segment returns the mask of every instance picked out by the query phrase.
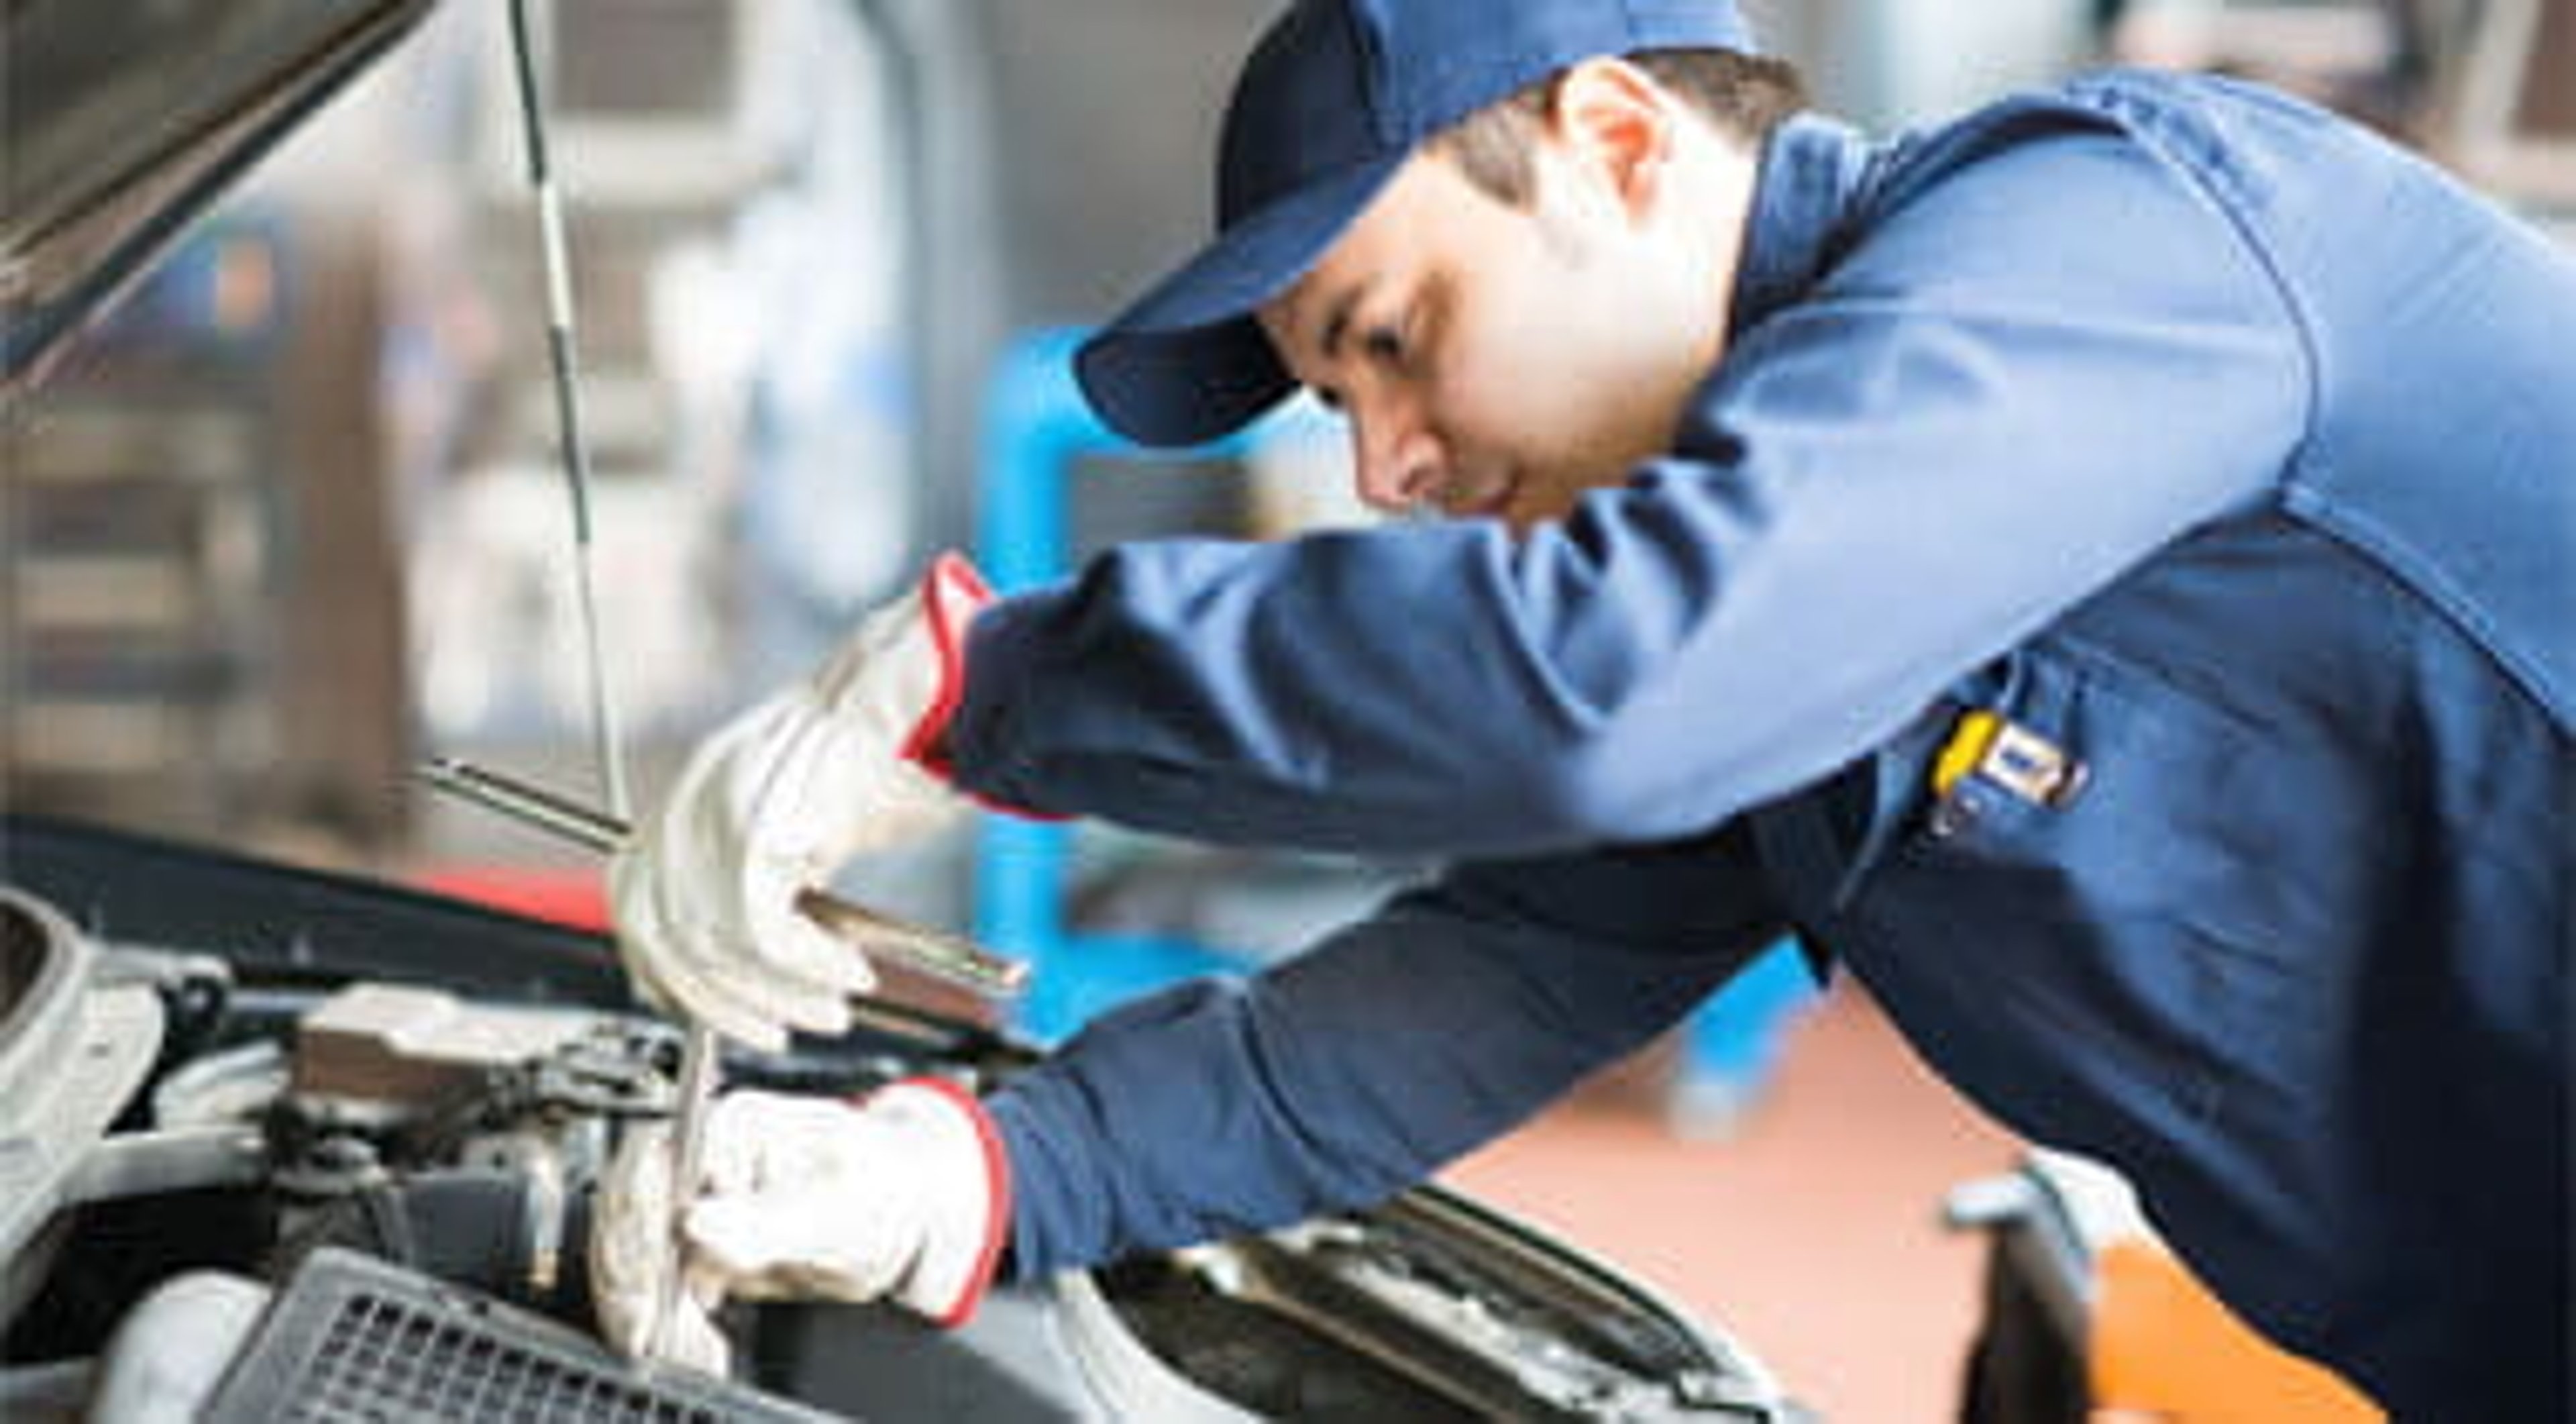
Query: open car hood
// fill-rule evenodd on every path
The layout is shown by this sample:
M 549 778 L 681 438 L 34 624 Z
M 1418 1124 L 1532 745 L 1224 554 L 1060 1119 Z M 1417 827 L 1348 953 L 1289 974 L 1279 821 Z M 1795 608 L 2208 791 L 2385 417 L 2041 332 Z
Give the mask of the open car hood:
M 183 227 L 321 103 L 339 91 L 427 12 L 431 0 L 10 0 L 0 11 L 0 128 L 8 138 L 8 161 L 0 164 L 0 395 L 16 396 L 71 334 L 141 272 Z

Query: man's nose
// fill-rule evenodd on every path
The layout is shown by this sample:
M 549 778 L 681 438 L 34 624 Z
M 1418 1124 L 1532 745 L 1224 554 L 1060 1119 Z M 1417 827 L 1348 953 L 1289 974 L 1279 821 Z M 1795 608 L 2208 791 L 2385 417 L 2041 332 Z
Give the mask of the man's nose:
M 1436 493 L 1443 454 L 1438 438 L 1420 422 L 1384 411 L 1353 415 L 1354 467 L 1361 500 L 1384 512 L 1401 513 L 1420 505 Z

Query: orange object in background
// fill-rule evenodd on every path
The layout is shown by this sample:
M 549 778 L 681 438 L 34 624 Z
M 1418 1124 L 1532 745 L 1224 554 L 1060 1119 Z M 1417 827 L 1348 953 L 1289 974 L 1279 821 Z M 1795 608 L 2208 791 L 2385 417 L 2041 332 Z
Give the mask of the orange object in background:
M 2387 1415 L 2340 1375 L 2268 1342 L 2222 1304 L 2157 1236 L 2127 1180 L 2100 1163 L 2060 1151 L 2032 1147 L 2011 1174 L 1960 1184 L 1947 1197 L 1944 1214 L 1952 1226 L 1984 1230 L 1989 1238 L 1986 1305 L 1962 1390 L 1961 1420 L 1973 1424 L 2379 1424 Z
M 2166 1424 L 2377 1424 L 2386 1416 L 2333 1372 L 2268 1343 L 2232 1314 L 2168 1252 L 2150 1240 L 2117 1240 L 2098 1247 L 2093 1264 L 2096 1294 L 2092 1315 L 2089 1371 L 2096 1424 L 2153 1419 Z

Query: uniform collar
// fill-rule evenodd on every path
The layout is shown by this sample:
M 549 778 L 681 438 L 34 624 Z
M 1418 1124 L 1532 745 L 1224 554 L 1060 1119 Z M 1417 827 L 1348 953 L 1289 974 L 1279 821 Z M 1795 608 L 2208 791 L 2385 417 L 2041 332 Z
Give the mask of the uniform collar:
M 1846 221 L 1863 184 L 1872 151 L 1866 139 L 1850 126 L 1810 113 L 1795 115 L 1778 126 L 1767 140 L 1757 181 L 1737 275 L 1730 320 L 1731 334 L 1742 332 L 1798 298 L 1815 283 L 1838 252 Z

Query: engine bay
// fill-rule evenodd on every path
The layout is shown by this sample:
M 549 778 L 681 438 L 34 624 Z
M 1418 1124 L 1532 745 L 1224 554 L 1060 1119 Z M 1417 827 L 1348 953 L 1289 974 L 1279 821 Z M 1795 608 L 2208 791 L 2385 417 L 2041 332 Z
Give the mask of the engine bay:
M 943 1333 L 886 1308 L 819 1304 L 729 1305 L 739 1381 L 619 1361 L 592 1338 L 585 1261 L 591 1188 L 629 1127 L 670 1113 L 682 1045 L 675 1029 L 628 1006 L 608 947 L 581 933 L 395 887 L 64 823 L 9 818 L 9 888 L 0 889 L 0 1109 L 1 1411 L 11 1420 L 252 1417 L 292 1400 L 295 1418 L 494 1417 L 515 1389 L 563 1399 L 526 1417 L 1244 1419 L 1783 1419 L 1795 1416 L 1756 1361 L 1616 1273 L 1464 1197 L 1426 1187 L 1362 1212 L 996 1290 L 969 1325 Z M 984 1091 L 1037 1056 L 988 1028 L 885 1002 L 851 1036 L 725 1059 L 730 1085 L 845 1094 L 926 1072 Z M 380 1341 L 365 1355 L 332 1343 L 344 1334 Z

